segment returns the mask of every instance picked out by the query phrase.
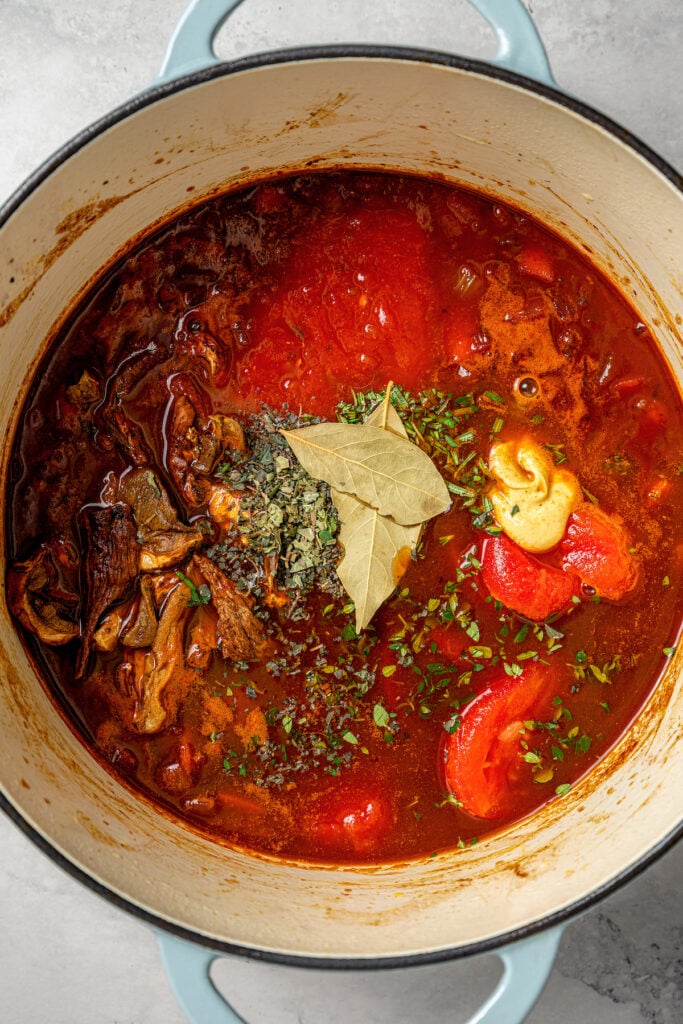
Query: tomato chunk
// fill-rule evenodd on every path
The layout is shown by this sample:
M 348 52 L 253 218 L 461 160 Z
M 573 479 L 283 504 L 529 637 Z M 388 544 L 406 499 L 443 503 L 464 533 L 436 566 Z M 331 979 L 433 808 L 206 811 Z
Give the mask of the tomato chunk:
M 380 794 L 362 791 L 358 791 L 333 797 L 325 806 L 314 823 L 314 830 L 321 843 L 326 849 L 349 853 L 368 854 L 385 837 L 392 824 L 392 814 L 387 800 Z
M 668 420 L 667 410 L 663 403 L 655 399 L 646 404 L 641 414 L 636 439 L 640 444 L 651 445 L 660 439 L 665 432 Z
M 550 712 L 553 690 L 553 674 L 548 665 L 529 663 L 519 677 L 508 677 L 502 673 L 463 710 L 459 728 L 446 739 L 443 754 L 443 767 L 446 787 L 470 814 L 487 820 L 506 816 L 515 802 L 516 781 L 528 768 L 523 759 L 524 751 L 521 743 L 526 733 L 524 721 L 544 719 Z
M 503 603 L 506 607 L 531 620 L 540 621 L 567 609 L 578 590 L 576 578 L 573 574 L 543 563 L 525 551 L 505 535 L 487 537 L 482 546 L 481 575 L 492 596 Z
M 450 309 L 444 321 L 444 348 L 448 363 L 455 363 L 471 371 L 482 368 L 491 360 L 491 340 L 482 329 L 478 313 L 474 306 L 468 305 L 454 304 L 454 308 Z
M 420 381 L 429 361 L 430 346 L 419 342 L 435 329 L 434 314 L 440 307 L 430 271 L 431 236 L 419 223 L 415 212 L 391 207 L 372 209 L 353 204 L 335 216 L 318 219 L 300 236 L 288 257 L 271 264 L 272 286 L 257 293 L 243 313 L 251 342 L 235 355 L 234 379 L 241 401 L 257 412 L 263 402 L 278 407 L 285 402 L 331 418 L 337 401 L 352 388 L 359 390 L 380 386 L 390 379 L 404 383 Z M 343 367 L 345 392 L 341 390 L 339 367 Z
M 552 283 L 555 279 L 555 270 L 550 254 L 537 244 L 527 243 L 517 258 L 520 269 L 526 274 L 546 283 Z
M 463 653 L 472 641 L 463 628 L 455 622 L 449 626 L 441 625 L 437 626 L 429 632 L 427 639 L 428 643 L 435 643 L 440 654 L 450 661 L 455 662 L 459 661 Z
M 612 386 L 613 390 L 620 399 L 625 400 L 641 392 L 646 389 L 647 383 L 644 377 L 639 376 L 623 378 L 616 381 Z
M 638 578 L 638 564 L 630 549 L 630 539 L 621 517 L 608 514 L 596 506 L 585 503 L 570 516 L 565 537 L 560 546 L 563 566 L 577 573 L 583 584 L 592 588 L 599 597 L 619 601 L 635 588 Z

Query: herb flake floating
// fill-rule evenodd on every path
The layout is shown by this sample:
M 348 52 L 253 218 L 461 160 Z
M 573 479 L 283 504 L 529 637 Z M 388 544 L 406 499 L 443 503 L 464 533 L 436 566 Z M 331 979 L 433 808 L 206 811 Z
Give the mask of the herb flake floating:
M 334 595 L 341 592 L 335 571 L 339 555 L 336 539 L 338 521 L 327 484 L 312 479 L 299 463 L 279 430 L 300 425 L 302 419 L 290 413 L 283 415 L 265 408 L 261 414 L 251 416 L 244 426 L 249 455 L 246 459 L 237 454 L 219 468 L 220 476 L 239 497 L 237 528 L 240 540 L 232 538 L 210 549 L 209 556 L 236 581 L 238 588 L 260 598 L 273 584 L 295 595 L 317 587 Z

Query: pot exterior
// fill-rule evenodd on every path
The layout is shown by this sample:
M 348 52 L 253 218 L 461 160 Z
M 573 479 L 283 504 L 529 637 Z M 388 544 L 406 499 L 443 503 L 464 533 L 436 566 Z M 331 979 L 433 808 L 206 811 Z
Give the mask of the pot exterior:
M 683 378 L 681 331 L 683 205 L 680 192 L 664 171 L 601 126 L 542 91 L 531 92 L 506 75 L 461 62 L 434 63 L 389 53 L 371 58 L 351 52 L 274 58 L 262 66 L 247 62 L 154 94 L 94 133 L 32 187 L 0 228 L 0 241 L 12 269 L 0 286 L 2 485 L 8 477 L 7 456 L 30 374 L 54 330 L 96 277 L 132 240 L 197 202 L 265 175 L 335 166 L 357 166 L 431 175 L 488 192 L 533 214 L 574 242 L 615 279 L 654 331 L 674 374 Z M 277 957 L 396 958 L 471 951 L 568 913 L 646 859 L 680 827 L 683 754 L 680 732 L 681 679 L 679 651 L 646 707 L 621 742 L 567 797 L 474 848 L 417 862 L 370 868 L 311 867 L 266 860 L 213 844 L 161 814 L 116 781 L 87 751 L 43 689 L 15 632 L 3 600 L 0 651 L 0 784 L 10 806 L 52 849 L 95 883 L 151 918 L 222 947 L 260 950 Z

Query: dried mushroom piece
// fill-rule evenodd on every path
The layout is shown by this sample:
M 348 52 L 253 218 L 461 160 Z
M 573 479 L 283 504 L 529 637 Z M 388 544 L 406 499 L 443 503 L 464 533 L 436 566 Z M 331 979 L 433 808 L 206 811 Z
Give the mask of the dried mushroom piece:
M 206 506 L 210 500 L 212 485 L 207 478 L 215 469 L 226 450 L 233 450 L 243 454 L 246 450 L 244 432 L 238 422 L 230 417 L 220 414 L 204 416 L 207 399 L 199 389 L 182 381 L 182 391 L 179 383 L 165 426 L 165 441 L 167 453 L 167 464 L 175 486 L 185 502 L 191 508 L 198 509 Z
M 171 531 L 154 531 L 144 534 L 141 540 L 140 561 L 140 570 L 150 572 L 170 567 L 178 564 L 188 557 L 203 541 L 203 537 L 200 531 L 184 527 L 179 523 L 177 528 Z
M 102 389 L 99 381 L 86 368 L 77 382 L 66 389 L 66 394 L 69 401 L 78 409 L 83 412 L 87 410 L 90 406 L 101 398 Z
M 134 715 L 134 725 L 139 732 L 147 734 L 158 732 L 166 722 L 169 713 L 162 702 L 162 695 L 172 680 L 177 686 L 182 683 L 183 673 L 188 671 L 184 663 L 184 636 L 186 624 L 192 610 L 188 605 L 185 587 L 180 583 L 169 595 L 162 612 L 153 645 L 142 661 L 142 669 L 140 677 L 136 679 L 137 703 Z
M 185 526 L 179 519 L 167 493 L 151 470 L 134 469 L 124 475 L 118 484 L 117 493 L 118 499 L 126 502 L 133 510 L 140 547 L 139 558 L 139 568 L 144 571 L 155 571 L 179 564 L 203 542 L 203 534 L 198 528 Z
M 137 575 L 139 549 L 136 538 L 137 532 L 130 507 L 120 502 L 113 505 L 97 506 L 87 506 L 81 510 L 79 518 L 85 541 L 84 586 L 84 604 L 85 610 L 82 645 L 77 664 L 76 677 L 81 678 L 85 671 L 94 635 L 105 612 L 126 598 L 132 590 Z
M 123 618 L 119 609 L 114 609 L 106 614 L 97 629 L 93 634 L 93 645 L 99 650 L 105 652 L 109 652 L 113 651 L 117 644 L 119 639 L 119 635 L 123 624 Z
M 121 637 L 123 643 L 129 647 L 138 648 L 151 646 L 154 641 L 157 630 L 157 621 L 154 604 L 154 588 L 150 576 L 142 576 L 140 580 L 140 592 L 138 605 L 135 617 Z
M 187 505 L 191 508 L 197 509 L 207 504 L 210 490 L 210 482 L 202 474 L 195 471 L 193 464 L 197 450 L 198 432 L 197 428 L 198 414 L 195 406 L 185 394 L 181 393 L 174 397 L 166 422 L 165 441 L 167 454 L 166 459 L 169 472 L 178 491 Z
M 215 414 L 208 417 L 205 424 L 199 423 L 192 439 L 192 454 L 191 467 L 198 472 L 209 475 L 214 472 L 219 462 L 226 451 L 237 452 L 245 456 L 247 449 L 245 437 L 241 424 L 234 418 L 221 414 Z
M 145 348 L 136 352 L 128 359 L 124 361 L 120 370 L 107 380 L 103 400 L 95 412 L 94 421 L 97 429 L 109 437 L 119 447 L 125 458 L 138 467 L 147 467 L 152 460 L 142 427 L 128 413 L 125 406 L 126 397 L 132 393 L 145 376 L 165 355 L 165 348 L 155 342 L 150 342 Z
M 194 555 L 193 562 L 207 582 L 211 590 L 211 599 L 218 616 L 216 631 L 217 648 L 226 660 L 255 660 L 260 658 L 265 650 L 267 643 L 264 627 L 254 614 L 248 597 L 237 590 L 236 585 L 207 557 L 200 555 Z
M 209 605 L 204 605 L 198 608 L 197 614 L 190 630 L 185 661 L 188 666 L 196 670 L 203 671 L 209 667 L 213 653 L 218 648 L 217 633 L 217 618 L 215 610 Z
M 240 496 L 222 484 L 212 483 L 208 506 L 208 512 L 214 522 L 219 528 L 222 534 L 229 532 L 237 523 L 239 518 Z
M 147 467 L 152 460 L 144 435 L 142 428 L 130 418 L 124 410 L 121 404 L 116 404 L 108 412 L 106 421 L 109 435 L 123 452 L 126 457 L 137 467 Z
M 247 446 L 244 431 L 238 420 L 223 414 L 215 414 L 208 417 L 208 422 L 210 431 L 220 444 L 220 455 L 227 450 L 237 451 L 244 455 L 247 455 Z M 216 468 L 214 463 L 212 470 Z
M 78 622 L 74 621 L 77 603 L 77 598 L 57 593 L 57 573 L 50 548 L 42 547 L 29 559 L 12 566 L 8 574 L 7 587 L 8 603 L 12 613 L 24 627 L 46 644 L 57 646 L 65 644 L 79 636 L 80 630 Z

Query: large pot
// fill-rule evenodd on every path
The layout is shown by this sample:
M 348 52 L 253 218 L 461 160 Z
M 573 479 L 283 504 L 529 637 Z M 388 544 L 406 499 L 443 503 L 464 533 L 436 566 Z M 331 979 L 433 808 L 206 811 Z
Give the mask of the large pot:
M 305 167 L 362 166 L 432 174 L 500 196 L 562 231 L 615 279 L 653 327 L 665 357 L 680 380 L 683 376 L 681 321 L 683 210 L 680 178 L 658 158 L 603 118 L 555 91 L 541 44 L 518 0 L 471 0 L 495 24 L 502 42 L 497 64 L 484 64 L 433 53 L 356 46 L 284 52 L 218 65 L 210 50 L 214 29 L 240 0 L 196 0 L 178 30 L 159 84 L 84 133 L 29 181 L 0 213 L 0 245 L 13 271 L 0 285 L 2 488 L 5 484 L 8 453 L 27 385 L 47 338 L 94 279 L 137 236 L 201 199 L 259 176 Z M 433 961 L 494 949 L 509 968 L 480 1021 L 508 1023 L 526 1016 L 551 966 L 562 923 L 632 876 L 674 841 L 681 831 L 681 651 L 639 717 L 618 745 L 567 798 L 464 853 L 378 868 L 325 868 L 275 862 L 217 846 L 151 809 L 113 779 L 89 753 L 46 693 L 12 626 L 3 600 L 0 610 L 0 781 L 3 806 L 22 828 L 77 877 L 157 926 L 168 967 L 185 1007 L 202 1023 L 233 1019 L 205 980 L 212 951 L 244 953 L 291 964 L 374 967 Z

